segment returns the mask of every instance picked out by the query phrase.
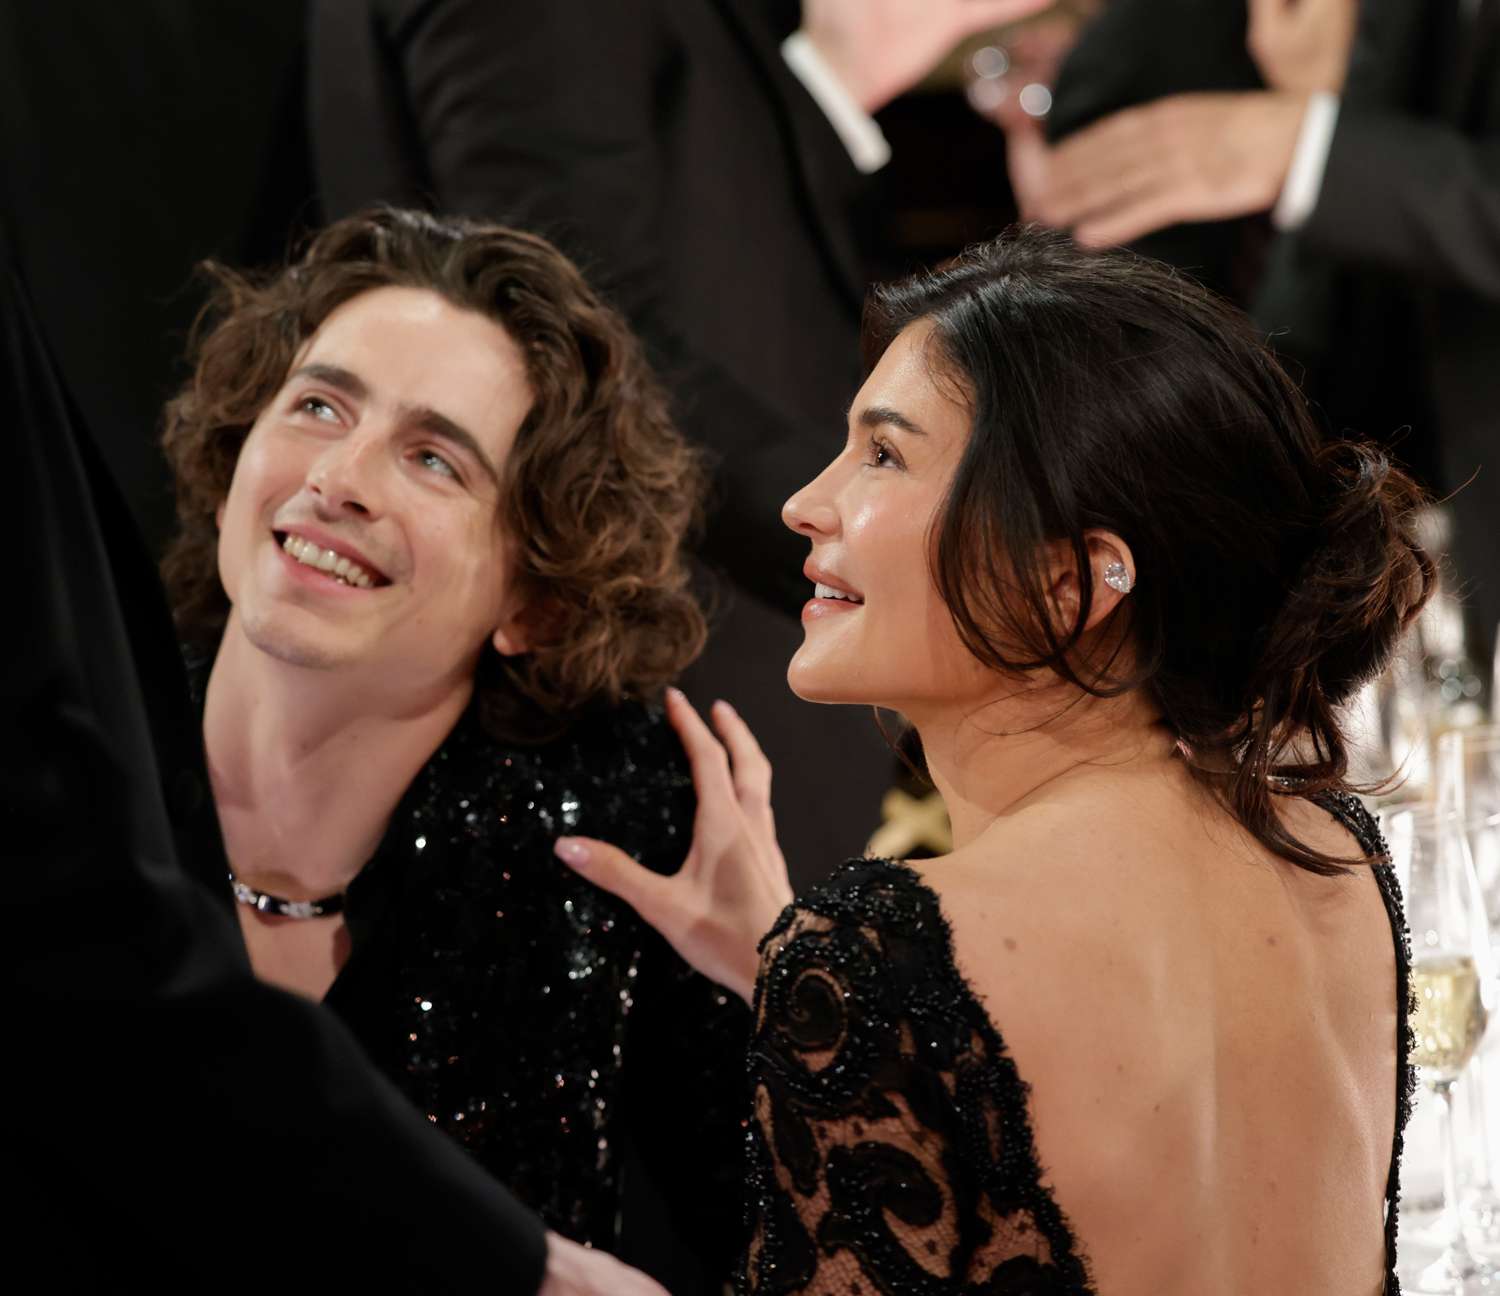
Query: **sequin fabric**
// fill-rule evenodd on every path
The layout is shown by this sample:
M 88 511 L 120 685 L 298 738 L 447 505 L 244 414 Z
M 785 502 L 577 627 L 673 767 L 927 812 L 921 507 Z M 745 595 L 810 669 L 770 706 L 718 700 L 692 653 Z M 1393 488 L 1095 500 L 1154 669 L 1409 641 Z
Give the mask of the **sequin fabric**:
M 326 998 L 379 1063 L 433 1123 L 452 1136 L 558 1232 L 617 1251 L 629 1216 L 626 1198 L 647 1177 L 674 1217 L 680 1243 L 697 1250 L 709 1270 L 727 1276 L 743 1241 L 739 1161 L 745 1102 L 743 1059 L 749 1019 L 742 1003 L 690 969 L 621 902 L 588 884 L 554 859 L 552 844 L 564 832 L 592 836 L 620 845 L 656 871 L 675 872 L 690 843 L 694 800 L 680 745 L 658 709 L 632 705 L 583 720 L 566 738 L 540 748 L 510 748 L 492 741 L 471 711 L 429 761 L 397 809 L 382 847 L 349 891 L 350 958 Z
M 865 1296 L 1095 1296 L 1082 1247 L 1043 1180 L 1028 1114 L 1028 1091 L 996 1027 L 956 967 L 949 930 L 936 896 L 906 864 L 858 858 L 786 910 L 763 942 L 749 1063 L 754 1111 L 747 1136 L 750 1242 L 737 1289 L 760 1296 L 807 1291 Z M 1409 953 L 1396 883 L 1374 825 L 1355 797 L 1323 800 L 1371 856 L 1397 947 L 1399 1029 L 1411 1052 L 1407 1022 Z M 1387 1197 L 1387 1293 L 1395 1296 L 1394 1237 L 1401 1137 L 1410 1108 L 1413 1070 L 1405 1060 L 1398 1070 L 1398 1111 Z
M 408 788 L 376 852 L 346 893 L 351 952 L 324 1000 L 412 1102 L 559 1233 L 647 1264 L 664 1255 L 677 1292 L 720 1292 L 744 1246 L 742 1151 L 747 1094 L 743 1066 L 750 1019 L 741 1001 L 692 970 L 624 904 L 581 879 L 552 855 L 559 834 L 588 835 L 616 844 L 658 872 L 675 872 L 690 845 L 695 799 L 683 751 L 659 707 L 632 703 L 579 716 L 565 737 L 541 746 L 510 746 L 490 738 L 472 705 Z M 212 661 L 187 652 L 188 676 L 201 709 Z

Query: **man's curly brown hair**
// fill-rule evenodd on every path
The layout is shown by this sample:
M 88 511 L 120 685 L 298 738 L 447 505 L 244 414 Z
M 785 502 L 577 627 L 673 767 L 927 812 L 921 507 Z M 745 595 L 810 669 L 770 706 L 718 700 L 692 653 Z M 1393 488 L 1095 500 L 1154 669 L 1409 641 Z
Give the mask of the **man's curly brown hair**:
M 255 277 L 206 263 L 214 289 L 188 344 L 193 375 L 167 407 L 163 443 L 175 474 L 180 528 L 163 561 L 163 573 L 183 642 L 211 656 L 216 651 L 231 608 L 218 577 L 216 512 L 227 496 L 240 450 L 256 418 L 280 389 L 300 348 L 337 307 L 363 293 L 389 285 L 426 289 L 501 325 L 523 350 L 535 401 L 509 456 L 500 508 L 516 552 L 510 574 L 539 612 L 530 622 L 534 643 L 525 655 L 504 659 L 487 644 L 480 660 L 476 691 L 486 729 L 504 740 L 539 741 L 561 732 L 581 707 L 653 695 L 698 655 L 705 636 L 704 618 L 689 590 L 683 542 L 699 517 L 706 480 L 700 456 L 675 430 L 664 394 L 624 319 L 595 295 L 569 260 L 541 238 L 507 228 L 381 207 L 340 221 L 314 235 L 299 258 L 278 272 Z

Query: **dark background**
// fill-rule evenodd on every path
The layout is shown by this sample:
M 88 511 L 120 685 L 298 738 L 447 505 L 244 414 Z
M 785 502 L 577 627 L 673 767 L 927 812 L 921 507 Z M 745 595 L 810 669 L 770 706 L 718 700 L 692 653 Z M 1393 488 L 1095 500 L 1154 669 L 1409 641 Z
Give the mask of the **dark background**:
M 160 552 L 173 526 L 169 477 L 156 445 L 163 403 L 185 376 L 180 356 L 203 295 L 193 267 L 210 256 L 238 266 L 275 264 L 301 232 L 319 222 L 304 125 L 304 0 L 135 0 L 127 5 L 101 5 L 92 0 L 12 0 L 0 8 L 0 213 L 48 343 L 154 551 Z M 872 277 L 888 277 L 945 256 L 1014 220 L 1000 132 L 973 114 L 957 91 L 909 95 L 879 115 L 893 148 L 893 160 L 877 179 L 881 194 L 865 247 Z M 783 27 L 795 8 L 777 0 Z

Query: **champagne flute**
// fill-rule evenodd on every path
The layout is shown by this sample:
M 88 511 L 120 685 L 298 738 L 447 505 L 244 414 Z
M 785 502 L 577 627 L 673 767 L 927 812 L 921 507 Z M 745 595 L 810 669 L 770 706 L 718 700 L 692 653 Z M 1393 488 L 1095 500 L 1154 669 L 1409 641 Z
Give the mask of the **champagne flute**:
M 1439 807 L 1455 816 L 1467 838 L 1491 935 L 1500 930 L 1500 725 L 1483 725 L 1447 732 L 1438 740 L 1435 764 Z M 1465 1202 L 1472 1240 L 1484 1251 L 1500 1249 L 1500 1193 L 1496 1193 L 1486 1069 L 1489 1062 L 1481 1049 L 1470 1066 L 1470 1109 L 1477 1131 L 1472 1190 Z M 1492 961 L 1488 972 L 1493 976 L 1496 970 Z M 1499 987 L 1491 985 L 1492 996 Z
M 1444 1296 L 1470 1296 L 1474 1293 L 1500 1291 L 1500 1272 L 1469 1250 L 1458 1194 L 1458 1154 L 1453 1131 L 1453 1089 L 1476 1052 L 1488 1020 L 1490 948 L 1483 907 L 1460 819 L 1443 809 L 1396 808 L 1385 817 L 1393 865 L 1407 878 L 1407 915 L 1412 937 L 1411 987 L 1415 998 L 1413 1055 L 1421 1080 L 1438 1100 L 1443 1156 L 1443 1231 L 1446 1242 L 1442 1254 L 1418 1275 L 1416 1291 Z

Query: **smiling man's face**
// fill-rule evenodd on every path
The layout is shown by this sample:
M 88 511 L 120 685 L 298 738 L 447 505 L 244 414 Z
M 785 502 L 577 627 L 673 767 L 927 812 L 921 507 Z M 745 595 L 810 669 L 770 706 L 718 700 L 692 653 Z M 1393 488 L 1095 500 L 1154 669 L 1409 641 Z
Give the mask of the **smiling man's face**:
M 295 666 L 366 671 L 373 682 L 400 670 L 404 688 L 443 687 L 471 676 L 487 640 L 506 653 L 524 649 L 516 622 L 521 609 L 509 575 L 509 546 L 500 507 L 501 483 L 515 438 L 534 402 L 522 352 L 502 326 L 424 289 L 387 287 L 361 294 L 333 311 L 295 357 L 284 385 L 261 412 L 243 445 L 220 517 L 219 573 L 233 609 L 225 635 L 243 634 L 256 649 Z

